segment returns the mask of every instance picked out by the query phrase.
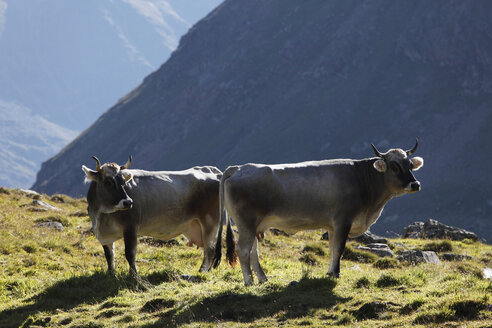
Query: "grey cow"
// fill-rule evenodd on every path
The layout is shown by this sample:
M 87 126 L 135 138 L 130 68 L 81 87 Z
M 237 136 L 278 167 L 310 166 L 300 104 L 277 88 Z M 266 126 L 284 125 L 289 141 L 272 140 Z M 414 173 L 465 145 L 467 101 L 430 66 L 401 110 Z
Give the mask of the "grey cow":
M 399 149 L 391 149 L 385 153 L 381 153 L 372 144 L 376 157 L 358 160 L 348 159 L 339 159 L 275 165 L 249 164 L 228 167 L 221 178 L 220 199 L 222 216 L 224 208 L 237 225 L 239 237 L 237 248 L 245 285 L 252 284 L 252 267 L 260 283 L 268 280 L 258 260 L 257 242 L 268 228 L 273 227 L 292 234 L 302 230 L 323 228 L 329 231 L 331 262 L 328 274 L 335 277 L 340 275 L 340 260 L 345 247 L 347 236 L 354 237 L 362 234 L 378 219 L 386 203 L 395 196 L 420 191 L 420 183 L 415 178 L 412 172 L 423 166 L 423 159 L 419 157 L 408 158 L 417 150 L 418 139 L 413 149 L 406 151 Z M 228 261 L 233 263 L 237 259 L 232 252 L 234 238 L 228 221 L 227 237 L 229 253 Z
M 219 190 L 221 171 L 211 166 L 194 167 L 184 171 L 149 171 L 129 169 L 131 162 L 131 155 L 129 160 L 123 167 L 113 162 L 102 165 L 96 157 L 96 170 L 81 166 L 86 175 L 86 181 L 91 183 L 87 194 L 88 212 L 93 224 L 93 231 L 103 247 L 108 266 L 108 272 L 115 273 L 113 243 L 123 237 L 125 246 L 125 255 L 130 267 L 130 274 L 137 275 L 135 260 L 138 235 L 145 235 L 167 240 L 183 234 L 188 238 L 190 245 L 194 244 L 204 248 L 204 259 L 199 271 L 207 271 L 221 262 L 221 238 L 217 238 L 221 233 L 222 227 L 219 223 Z

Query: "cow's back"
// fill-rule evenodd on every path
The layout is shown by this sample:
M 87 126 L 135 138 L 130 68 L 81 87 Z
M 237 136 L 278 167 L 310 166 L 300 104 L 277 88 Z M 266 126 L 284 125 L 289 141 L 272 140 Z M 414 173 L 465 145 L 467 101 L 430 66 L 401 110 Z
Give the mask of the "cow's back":
M 174 225 L 178 224 L 182 221 L 186 221 L 203 213 L 210 208 L 212 203 L 218 204 L 218 195 L 220 171 L 215 171 L 213 167 L 199 167 L 183 171 L 158 171 L 154 172 L 139 170 L 132 170 L 134 182 L 128 187 L 128 194 L 134 201 L 134 208 L 126 212 L 125 215 L 130 216 L 134 219 L 138 220 L 140 225 L 153 225 L 153 221 L 157 221 L 159 225 L 166 224 Z
M 227 181 L 226 186 L 233 201 L 241 203 L 248 203 L 267 212 L 272 211 L 294 211 L 305 212 L 303 211 L 326 213 L 327 208 L 332 209 L 336 204 L 345 199 L 356 197 L 357 189 L 357 184 L 354 177 L 352 165 L 345 163 L 331 163 L 324 161 L 317 165 L 293 166 L 283 165 L 268 165 L 248 164 L 243 166 L 231 177 Z

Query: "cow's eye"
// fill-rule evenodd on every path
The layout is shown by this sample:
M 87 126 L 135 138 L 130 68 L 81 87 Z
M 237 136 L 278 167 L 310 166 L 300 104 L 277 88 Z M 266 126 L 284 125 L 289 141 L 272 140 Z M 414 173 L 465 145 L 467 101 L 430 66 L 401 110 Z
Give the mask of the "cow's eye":
M 399 165 L 393 162 L 390 166 L 392 171 L 394 172 L 392 173 L 398 174 L 400 172 L 400 168 Z
M 113 187 L 114 185 L 114 181 L 111 179 L 105 179 L 105 181 L 104 182 L 106 187 Z

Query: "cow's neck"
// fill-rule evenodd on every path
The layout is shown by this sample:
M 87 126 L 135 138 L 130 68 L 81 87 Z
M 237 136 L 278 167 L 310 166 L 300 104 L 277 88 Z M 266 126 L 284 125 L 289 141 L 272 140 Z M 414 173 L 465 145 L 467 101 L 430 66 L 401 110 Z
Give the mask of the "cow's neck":
M 384 178 L 384 174 L 377 171 L 373 166 L 374 161 L 378 158 L 370 158 L 355 162 L 357 167 L 356 171 L 357 173 L 363 202 L 366 208 L 370 211 L 381 211 L 387 202 L 395 196 L 389 190 Z

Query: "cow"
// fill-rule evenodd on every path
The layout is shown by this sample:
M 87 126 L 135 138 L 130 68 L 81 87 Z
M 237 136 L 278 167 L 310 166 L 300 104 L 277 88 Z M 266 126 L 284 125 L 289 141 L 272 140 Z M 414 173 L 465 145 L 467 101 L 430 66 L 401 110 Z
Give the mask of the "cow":
M 418 138 L 414 147 L 406 151 L 396 148 L 381 154 L 372 143 L 376 157 L 357 160 L 351 159 L 337 159 L 273 165 L 257 164 L 249 164 L 228 167 L 222 175 L 220 190 L 220 212 L 223 216 L 225 208 L 227 223 L 226 241 L 228 252 L 227 259 L 230 264 L 234 264 L 239 258 L 245 285 L 250 285 L 253 281 L 251 265 L 260 283 L 268 280 L 259 262 L 257 245 L 268 228 L 276 228 L 292 234 L 302 230 L 326 228 L 329 234 L 331 262 L 328 275 L 335 277 L 340 276 L 340 260 L 348 237 L 355 237 L 364 233 L 379 217 L 386 203 L 394 197 L 419 191 L 421 187 L 412 172 L 423 166 L 423 159 L 419 157 L 408 158 L 417 150 Z M 238 232 L 237 255 L 234 246 L 235 238 L 230 227 L 230 217 L 235 222 Z
M 221 171 L 213 166 L 198 166 L 182 171 L 148 171 L 129 168 L 132 160 L 131 156 L 126 164 L 121 166 L 115 163 L 108 163 L 101 165 L 99 159 L 93 155 L 97 168 L 93 170 L 83 165 L 82 169 L 86 176 L 85 181 L 91 183 L 87 194 L 88 212 L 92 222 L 92 230 L 103 247 L 109 273 L 115 274 L 114 257 L 114 241 L 124 238 L 125 256 L 129 264 L 131 275 L 138 276 L 135 261 L 137 245 L 137 236 L 144 235 L 164 240 L 168 240 L 182 234 L 189 240 L 189 244 L 204 248 L 204 257 L 199 271 L 207 271 L 212 267 L 217 267 L 221 259 L 221 241 L 222 227 L 219 223 L 219 190 Z

